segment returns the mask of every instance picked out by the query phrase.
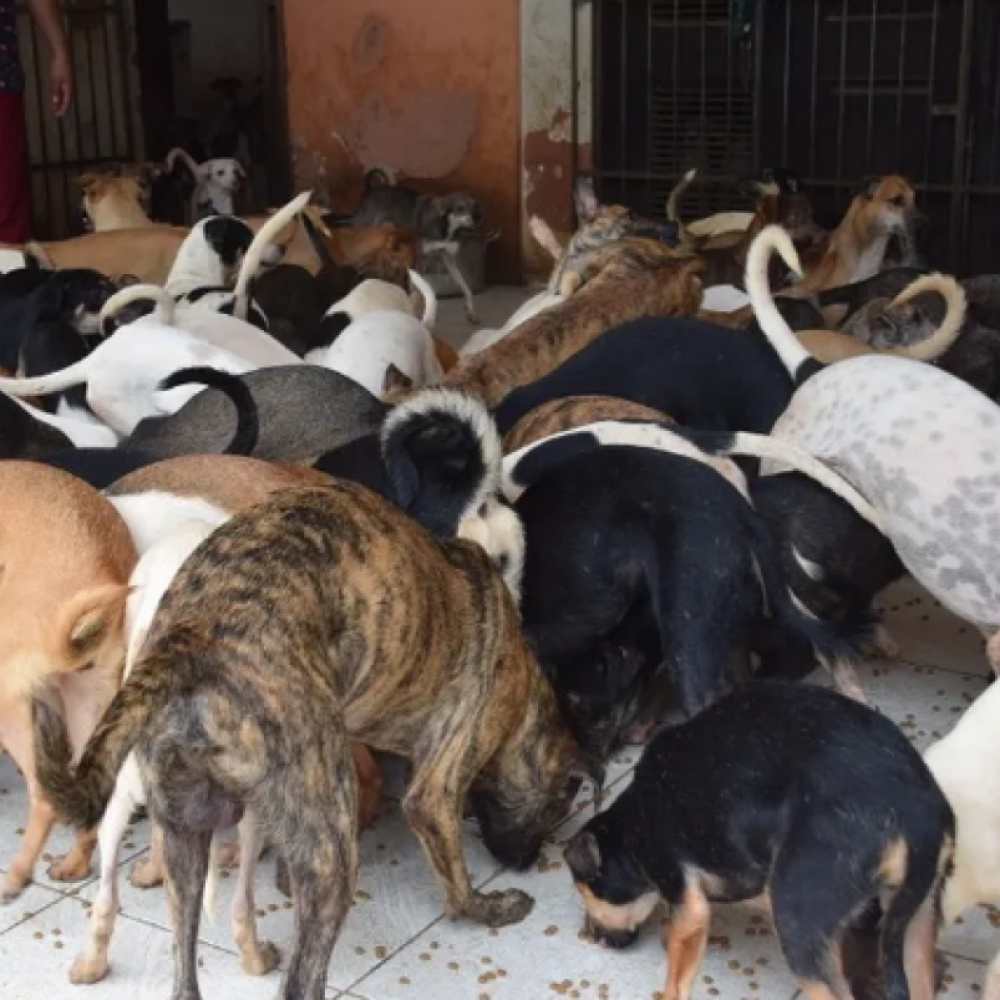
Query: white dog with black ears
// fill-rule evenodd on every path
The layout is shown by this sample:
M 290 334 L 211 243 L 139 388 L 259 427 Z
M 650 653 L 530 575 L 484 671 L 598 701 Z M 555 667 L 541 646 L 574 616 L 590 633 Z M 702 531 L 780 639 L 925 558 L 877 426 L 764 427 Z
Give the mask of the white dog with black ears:
M 173 414 L 204 387 L 191 385 L 163 391 L 158 386 L 175 371 L 194 366 L 208 366 L 238 375 L 262 367 L 301 364 L 301 359 L 258 328 L 203 306 L 179 309 L 173 297 L 157 286 L 132 286 L 110 298 L 104 312 L 111 312 L 136 299 L 153 297 L 163 317 L 147 316 L 120 328 L 86 357 L 61 371 L 30 379 L 0 378 L 0 390 L 19 397 L 48 395 L 85 383 L 88 407 L 118 435 L 126 438 L 142 418 Z M 309 194 L 303 194 L 275 214 L 257 233 L 243 259 L 233 294 L 237 299 L 248 294 L 251 278 L 259 268 L 266 247 L 303 207 Z M 214 219 L 191 232 L 192 252 L 185 257 L 184 268 L 204 253 L 206 228 Z

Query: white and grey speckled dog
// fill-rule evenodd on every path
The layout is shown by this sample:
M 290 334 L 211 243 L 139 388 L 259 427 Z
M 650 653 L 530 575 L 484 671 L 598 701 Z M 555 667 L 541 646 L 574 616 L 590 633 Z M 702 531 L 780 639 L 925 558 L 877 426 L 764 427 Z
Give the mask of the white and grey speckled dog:
M 805 351 L 775 308 L 766 279 L 768 261 L 775 249 L 796 274 L 800 263 L 785 231 L 773 226 L 760 234 L 749 253 L 746 282 L 760 325 L 799 387 L 771 435 L 799 446 L 840 472 L 881 514 L 884 530 L 909 572 L 945 606 L 992 638 L 988 646 L 991 664 L 1000 673 L 1000 409 L 990 399 L 953 376 L 927 364 L 902 358 L 874 355 L 854 358 L 823 368 Z M 772 463 L 764 471 L 779 471 Z

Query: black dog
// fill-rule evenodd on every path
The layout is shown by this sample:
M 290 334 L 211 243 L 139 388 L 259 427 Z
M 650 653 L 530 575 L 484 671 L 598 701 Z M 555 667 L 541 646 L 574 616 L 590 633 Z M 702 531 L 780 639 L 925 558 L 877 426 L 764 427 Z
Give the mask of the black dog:
M 646 750 L 631 785 L 606 812 L 590 821 L 569 843 L 564 855 L 586 906 L 588 927 L 599 942 L 616 948 L 628 945 L 662 900 L 673 908 L 664 932 L 669 966 L 665 997 L 688 997 L 709 937 L 710 902 L 737 902 L 769 892 L 777 932 L 787 961 L 808 1000 L 828 1000 L 849 995 L 839 954 L 841 932 L 874 897 L 888 901 L 881 937 L 887 1000 L 934 996 L 938 897 L 954 851 L 955 822 L 951 809 L 919 754 L 895 725 L 869 708 L 821 688 L 759 681 L 727 697 L 686 724 L 661 731 Z
M 522 590 L 522 618 L 525 631 L 551 681 L 575 737 L 591 752 L 606 756 L 640 718 L 644 704 L 668 679 L 685 713 L 697 712 L 750 676 L 748 644 L 767 607 L 780 628 L 830 661 L 855 653 L 858 640 L 845 625 L 822 622 L 799 610 L 790 598 L 779 555 L 765 525 L 747 502 L 716 470 L 693 460 L 650 449 L 610 446 L 562 461 L 529 487 L 515 505 L 526 532 L 526 558 Z

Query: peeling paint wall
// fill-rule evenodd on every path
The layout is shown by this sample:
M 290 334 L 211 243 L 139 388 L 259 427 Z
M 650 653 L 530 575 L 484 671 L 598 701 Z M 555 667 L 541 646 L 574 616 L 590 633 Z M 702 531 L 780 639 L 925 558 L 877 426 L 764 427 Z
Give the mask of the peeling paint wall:
M 521 0 L 521 76 L 523 253 L 528 272 L 545 272 L 551 267 L 550 258 L 535 244 L 525 222 L 532 215 L 538 215 L 558 232 L 573 229 L 572 181 L 576 156 L 573 146 L 573 114 L 574 86 L 578 87 L 579 111 L 577 125 L 580 164 L 585 167 L 589 162 L 591 139 L 591 4 L 576 6 L 570 0 Z M 573 16 L 577 16 L 577 81 L 573 80 Z
M 490 274 L 493 281 L 521 279 L 520 113 L 519 0 L 284 0 L 288 80 L 288 107 L 296 183 L 328 185 L 333 208 L 351 209 L 360 195 L 360 173 L 365 166 L 386 165 L 401 171 L 405 182 L 435 194 L 464 189 L 481 200 L 489 223 L 500 227 L 502 236 L 490 249 Z

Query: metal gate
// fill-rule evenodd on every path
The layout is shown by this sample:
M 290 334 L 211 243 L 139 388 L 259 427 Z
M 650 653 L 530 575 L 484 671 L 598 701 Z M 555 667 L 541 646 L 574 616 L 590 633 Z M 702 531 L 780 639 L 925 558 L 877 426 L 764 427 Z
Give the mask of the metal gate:
M 744 206 L 733 180 L 764 165 L 785 166 L 803 175 L 812 190 L 819 219 L 834 226 L 860 181 L 871 174 L 900 172 L 915 184 L 920 206 L 930 216 L 925 248 L 933 263 L 962 273 L 1000 270 L 1000 36 L 1000 12 L 996 0 L 593 0 L 593 167 L 599 194 L 662 214 L 665 195 L 685 170 L 697 165 L 704 179 L 685 206 L 686 216 Z
M 74 66 L 75 94 L 68 115 L 60 122 L 53 118 L 48 107 L 47 54 L 43 39 L 28 14 L 26 4 L 17 3 L 22 55 L 27 81 L 26 102 L 35 236 L 56 239 L 74 232 L 79 215 L 79 193 L 74 183 L 75 177 L 94 166 L 111 161 L 131 161 L 139 158 L 132 85 L 127 0 L 66 0 L 64 12 Z

